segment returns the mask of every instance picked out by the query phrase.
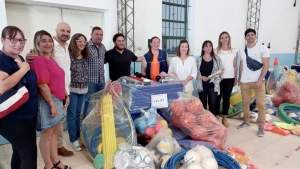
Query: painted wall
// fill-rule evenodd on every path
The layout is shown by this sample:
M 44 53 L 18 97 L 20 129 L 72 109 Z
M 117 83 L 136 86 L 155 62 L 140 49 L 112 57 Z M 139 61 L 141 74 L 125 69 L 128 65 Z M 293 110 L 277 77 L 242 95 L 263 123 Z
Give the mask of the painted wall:
M 5 0 L 0 0 L 0 28 L 1 32 L 2 30 L 5 26 L 7 26 L 6 10 L 5 5 Z M 0 49 L 2 49 L 2 43 L 0 43 Z

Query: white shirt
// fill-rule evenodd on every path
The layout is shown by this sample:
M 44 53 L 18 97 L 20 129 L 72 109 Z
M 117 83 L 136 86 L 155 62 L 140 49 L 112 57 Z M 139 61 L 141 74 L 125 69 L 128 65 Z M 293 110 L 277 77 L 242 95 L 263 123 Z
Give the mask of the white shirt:
M 192 76 L 194 80 L 195 79 L 197 75 L 197 70 L 196 61 L 194 57 L 189 56 L 183 61 L 178 57 L 173 57 L 171 60 L 169 67 L 168 74 L 175 74 L 179 80 L 184 80 L 190 76 Z M 194 90 L 192 80 L 190 80 L 184 87 L 184 92 L 190 92 Z
M 235 76 L 234 71 L 234 67 L 233 63 L 236 56 L 237 50 L 237 49 L 232 48 L 232 49 L 227 51 L 221 50 L 220 50 L 219 54 L 217 51 L 215 52 L 216 54 L 221 60 L 224 70 L 222 76 L 222 78 L 234 78 Z
M 60 67 L 64 70 L 65 74 L 65 87 L 68 94 L 70 94 L 69 88 L 70 82 L 70 73 L 71 75 L 70 68 L 70 63 L 71 65 L 70 57 L 68 49 L 68 46 L 67 42 L 64 49 L 54 38 L 54 48 L 55 50 L 53 59 L 57 62 Z
M 246 57 L 245 50 L 244 52 L 245 47 L 244 47 L 239 50 L 239 56 L 242 61 L 243 64 L 243 68 L 241 78 L 240 80 L 242 83 L 255 82 L 258 80 L 261 74 L 262 70 L 262 68 L 256 71 L 254 71 L 250 70 L 247 66 Z M 267 58 L 270 57 L 269 51 L 268 50 L 266 46 L 260 44 L 256 44 L 254 47 L 250 48 L 247 47 L 248 55 L 250 57 L 258 61 L 258 62 L 262 63 L 262 59 L 263 57 Z

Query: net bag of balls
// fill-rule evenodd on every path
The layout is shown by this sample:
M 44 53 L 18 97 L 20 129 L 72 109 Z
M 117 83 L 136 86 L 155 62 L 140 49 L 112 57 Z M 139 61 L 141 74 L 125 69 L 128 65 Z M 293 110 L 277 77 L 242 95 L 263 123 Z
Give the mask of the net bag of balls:
M 151 152 L 153 160 L 157 168 L 164 168 L 164 166 L 168 159 L 172 156 L 180 152 L 181 150 L 181 148 L 176 139 L 171 136 L 169 132 L 167 127 L 163 127 L 156 135 L 145 147 L 146 148 Z
M 172 124 L 177 128 L 181 129 L 184 133 L 188 135 L 194 140 L 203 141 L 208 142 L 216 146 L 221 149 L 222 149 L 227 137 L 227 128 L 221 124 L 218 120 L 212 113 L 207 110 L 203 108 L 202 102 L 197 98 L 193 96 L 183 94 L 171 104 L 172 120 Z

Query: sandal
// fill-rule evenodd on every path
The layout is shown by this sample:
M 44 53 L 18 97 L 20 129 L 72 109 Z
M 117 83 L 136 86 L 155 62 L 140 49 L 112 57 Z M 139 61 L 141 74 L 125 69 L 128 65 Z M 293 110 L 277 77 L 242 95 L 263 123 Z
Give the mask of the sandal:
M 63 168 L 56 167 L 62 162 L 60 161 L 59 160 L 56 164 L 52 164 L 54 165 L 53 168 L 60 169 L 70 169 L 72 168 L 67 165 L 63 166 L 65 167 Z
M 224 119 L 222 119 L 222 123 L 227 129 L 229 127 L 229 123 L 228 123 L 227 119 L 222 118 Z

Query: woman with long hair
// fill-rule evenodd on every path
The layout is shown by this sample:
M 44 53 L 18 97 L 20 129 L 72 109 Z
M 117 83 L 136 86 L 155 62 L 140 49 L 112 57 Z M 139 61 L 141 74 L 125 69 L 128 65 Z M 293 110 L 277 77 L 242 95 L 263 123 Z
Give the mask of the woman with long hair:
M 230 98 L 234 84 L 235 86 L 237 82 L 237 50 L 231 47 L 231 38 L 228 32 L 223 32 L 219 35 L 218 46 L 216 49 L 216 54 L 221 60 L 222 66 L 223 64 L 224 70 L 222 76 L 222 80 L 220 84 L 220 95 L 218 95 L 216 103 L 216 109 L 219 113 L 221 98 L 222 100 L 222 110 L 224 110 L 220 113 L 223 115 L 222 122 L 223 126 L 229 127 L 227 120 L 228 111 L 230 106 Z
M 150 39 L 150 45 L 149 50 L 144 56 L 145 59 L 142 62 L 142 75 L 147 77 L 149 79 L 156 80 L 156 76 L 157 76 L 162 72 L 168 73 L 168 69 L 169 65 L 168 56 L 166 52 L 162 50 L 159 49 L 160 45 L 160 39 L 156 36 L 155 36 Z
M 198 92 L 199 96 L 204 108 L 207 109 L 207 103 L 209 107 L 209 111 L 215 115 L 216 117 L 217 113 L 217 112 L 215 104 L 216 102 L 217 96 L 220 92 L 220 88 L 219 86 L 223 69 L 223 67 L 221 63 L 221 60 L 215 55 L 212 42 L 208 40 L 207 40 L 203 42 L 202 48 L 201 55 L 197 60 L 197 79 L 196 88 Z
M 187 40 L 181 40 L 178 46 L 177 51 L 177 56 L 172 58 L 169 68 L 168 73 L 170 74 L 172 73 L 177 76 L 177 77 L 181 82 L 185 89 L 182 91 L 191 95 L 194 89 L 192 79 L 196 78 L 197 72 L 196 60 L 191 56 L 189 56 L 189 52 L 190 50 L 189 45 Z
M 37 82 L 40 95 L 39 99 L 38 108 L 38 115 L 37 130 L 41 131 L 39 147 L 40 147 L 41 154 L 45 164 L 45 169 L 59 168 L 62 169 L 70 169 L 70 167 L 66 166 L 60 161 L 58 157 L 57 146 L 57 134 L 60 121 L 65 117 L 63 107 L 63 100 L 67 99 L 66 102 L 69 102 L 69 98 L 67 92 L 65 88 L 65 75 L 64 71 L 56 62 L 53 58 L 54 50 L 54 44 L 52 36 L 46 30 L 42 30 L 35 33 L 34 38 L 34 52 L 38 54 L 38 55 L 32 62 L 30 66 L 32 70 L 36 73 L 39 82 Z
M 80 136 L 80 114 L 86 93 L 88 92 L 88 68 L 87 59 L 90 54 L 89 49 L 86 45 L 87 43 L 87 39 L 82 33 L 78 33 L 73 35 L 68 48 L 71 60 L 71 64 L 70 68 L 71 72 L 70 95 L 70 104 L 67 110 L 67 119 L 69 138 L 73 148 L 76 151 L 81 151 L 78 140 Z

